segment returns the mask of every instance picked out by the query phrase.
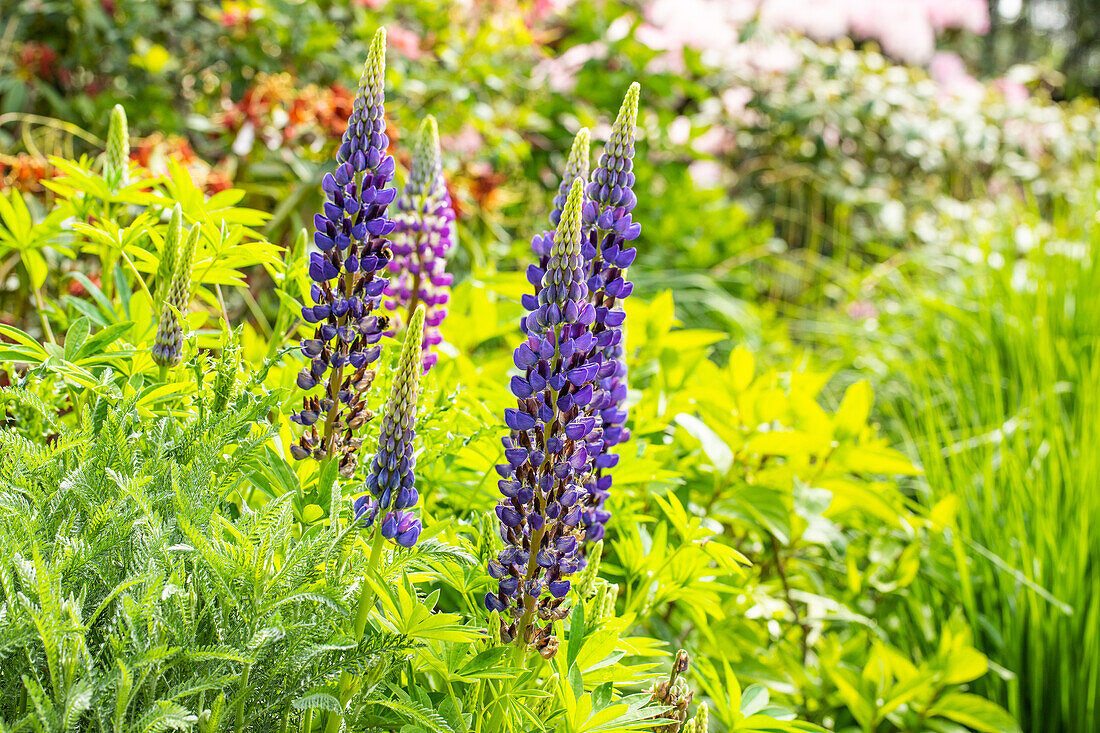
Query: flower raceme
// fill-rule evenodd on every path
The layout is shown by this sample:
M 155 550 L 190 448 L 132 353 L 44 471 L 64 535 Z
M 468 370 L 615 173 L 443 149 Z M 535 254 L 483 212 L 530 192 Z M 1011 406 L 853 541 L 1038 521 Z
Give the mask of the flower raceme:
M 409 179 L 395 205 L 394 219 L 396 227 L 391 238 L 394 258 L 388 266 L 394 277 L 386 289 L 386 308 L 392 311 L 403 311 L 401 318 L 408 321 L 418 304 L 423 303 L 427 309 L 423 345 L 423 365 L 426 373 L 436 363 L 438 356 L 433 350 L 443 339 L 438 327 L 446 317 L 449 289 L 454 277 L 445 272 L 447 258 L 454 244 L 454 227 L 455 213 L 443 178 L 438 130 L 435 119 L 429 115 L 419 128 L 413 153 Z
M 420 498 L 415 487 L 413 442 L 415 438 L 415 421 L 420 375 L 422 370 L 421 349 L 426 313 L 425 304 L 419 304 L 415 309 L 409 322 L 389 400 L 386 407 L 379 436 L 379 443 L 364 486 L 369 493 L 355 499 L 352 506 L 355 518 L 369 528 L 382 512 L 386 512 L 380 530 L 383 536 L 405 547 L 413 547 L 421 532 L 421 521 L 410 510 Z
M 302 340 L 300 349 L 310 363 L 297 376 L 297 385 L 308 393 L 321 386 L 321 394 L 308 394 L 303 401 L 303 409 L 290 418 L 308 429 L 298 443 L 290 448 L 295 458 L 339 459 L 339 474 L 347 479 L 354 473 L 359 442 L 354 431 L 373 417 L 362 397 L 376 376 L 370 365 L 378 359 L 387 318 L 374 314 L 386 284 L 385 272 L 392 255 L 386 238 L 395 228 L 385 211 L 398 194 L 392 184 L 396 164 L 387 151 L 389 143 L 384 116 L 385 30 L 380 28 L 373 39 L 346 131 L 337 154 L 338 167 L 321 181 L 327 202 L 314 220 L 317 251 L 311 253 L 309 267 L 313 305 L 302 307 L 302 320 L 316 327 L 312 338 Z
M 603 537 L 603 525 L 610 516 L 603 507 L 613 481 L 609 471 L 618 463 L 618 455 L 610 452 L 613 447 L 630 439 L 630 432 L 625 423 L 628 415 L 624 407 L 627 391 L 626 367 L 622 342 L 625 315 L 620 303 L 633 292 L 633 283 L 625 279 L 625 272 L 635 259 L 636 249 L 627 244 L 640 235 L 640 224 L 632 221 L 631 212 L 637 200 L 633 190 L 635 179 L 633 172 L 634 143 L 640 86 L 636 82 L 629 88 L 612 128 L 611 134 L 587 188 L 587 200 L 584 206 L 584 245 L 581 251 L 587 264 L 589 300 L 596 308 L 596 320 L 591 329 L 598 345 L 590 358 L 600 365 L 599 392 L 591 407 L 602 430 L 601 444 L 593 459 L 594 473 L 587 485 L 587 505 L 584 515 L 589 540 Z
M 628 213 L 634 205 L 632 162 L 639 86 L 630 87 L 596 171 L 588 181 L 588 132 L 582 129 L 573 145 L 550 219 L 556 230 L 535 236 L 531 245 L 540 262 L 527 270 L 535 292 L 522 298 L 528 314 L 520 325 L 527 338 L 514 352 L 514 364 L 522 372 L 511 380 L 518 407 L 504 411 L 510 434 L 504 440 L 506 464 L 497 467 L 503 499 L 495 507 L 505 548 L 489 565 L 489 572 L 498 582 L 497 592 L 485 595 L 488 609 L 511 614 L 514 620 L 501 622 L 501 640 L 530 644 L 548 658 L 557 651 L 551 623 L 565 614 L 561 603 L 571 588 L 570 576 L 586 567 L 585 545 L 601 541 L 609 514 L 604 507 L 610 485 L 608 471 L 618 460 L 607 449 L 629 437 L 624 427 L 625 370 L 622 365 L 622 301 L 633 289 L 622 275 L 636 253 L 625 245 L 641 232 Z

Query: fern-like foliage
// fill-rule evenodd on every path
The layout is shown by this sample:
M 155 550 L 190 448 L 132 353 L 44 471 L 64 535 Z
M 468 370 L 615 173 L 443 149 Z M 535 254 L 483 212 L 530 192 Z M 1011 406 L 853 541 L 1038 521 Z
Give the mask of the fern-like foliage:
M 358 641 L 345 632 L 364 570 L 362 554 L 351 551 L 354 534 L 318 526 L 300 535 L 289 493 L 250 509 L 250 467 L 263 457 L 272 431 L 266 420 L 277 398 L 235 389 L 236 355 L 228 354 L 215 369 L 216 400 L 188 418 L 141 417 L 135 398 L 97 401 L 86 409 L 77 429 L 49 426 L 51 440 L 42 440 L 43 427 L 15 419 L 0 427 L 0 717 L 7 731 L 65 731 L 278 730 L 310 708 L 322 709 L 333 680 L 346 671 L 368 678 L 364 693 L 400 706 L 389 687 L 394 673 L 416 644 L 400 634 L 370 630 Z M 28 407 L 51 413 L 34 396 L 13 388 L 0 393 L 12 416 Z M 449 553 L 438 547 L 414 562 L 442 561 Z

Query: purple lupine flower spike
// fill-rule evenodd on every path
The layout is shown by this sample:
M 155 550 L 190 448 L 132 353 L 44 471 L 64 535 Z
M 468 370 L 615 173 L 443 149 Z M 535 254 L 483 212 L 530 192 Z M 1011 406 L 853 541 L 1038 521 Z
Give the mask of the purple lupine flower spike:
M 321 185 L 326 199 L 322 212 L 314 217 L 316 250 L 310 254 L 309 271 L 313 304 L 302 307 L 302 320 L 316 326 L 313 336 L 301 342 L 301 351 L 310 362 L 297 376 L 297 385 L 308 393 L 321 386 L 321 392 L 305 396 L 302 410 L 289 418 L 306 427 L 306 432 L 291 451 L 295 459 L 338 457 L 340 475 L 349 479 L 354 473 L 359 442 L 353 432 L 373 416 L 362 398 L 376 374 L 370 365 L 379 358 L 381 337 L 387 325 L 386 317 L 373 315 L 386 284 L 385 271 L 392 255 L 385 237 L 393 231 L 394 223 L 386 217 L 386 209 L 398 193 L 392 185 L 395 163 L 387 151 L 389 140 L 385 133 L 384 106 L 385 30 L 381 29 L 374 35 L 346 132 L 338 149 L 336 170 L 325 175 Z
M 421 532 L 420 520 L 411 510 L 420 498 L 415 487 L 413 442 L 415 438 L 415 420 L 421 370 L 421 348 L 425 319 L 425 306 L 421 304 L 416 307 L 408 326 L 390 397 L 386 407 L 380 432 L 378 449 L 373 459 L 364 487 L 369 493 L 353 500 L 353 513 L 368 528 L 380 517 L 382 535 L 405 547 L 413 547 Z
M 455 215 L 443 176 L 438 131 L 435 119 L 429 115 L 420 126 L 413 154 L 409 180 L 395 206 L 395 229 L 391 238 L 394 257 L 388 267 L 395 276 L 385 290 L 387 309 L 403 313 L 406 321 L 420 302 L 427 307 L 423 347 L 423 365 L 426 373 L 437 361 L 438 357 L 433 348 L 443 341 L 439 326 L 446 316 L 453 276 L 445 271 L 447 258 L 453 248 L 455 239 L 454 225 Z
M 563 208 L 575 180 L 587 180 L 589 169 L 589 158 L 590 136 L 588 128 L 582 128 L 574 139 L 558 191 L 553 201 L 554 206 L 549 218 L 552 226 L 557 227 L 560 222 Z M 534 288 L 533 294 L 524 296 L 523 302 L 529 311 L 533 309 L 542 285 L 542 278 L 547 266 L 554 240 L 554 231 L 543 231 L 532 238 L 532 249 L 537 258 L 537 263 L 529 265 L 527 273 L 528 280 Z M 526 319 L 519 325 L 526 334 Z
M 536 302 L 527 317 L 527 337 L 514 352 L 514 363 L 521 372 L 510 381 L 518 407 L 505 410 L 505 420 L 511 431 L 504 441 L 506 463 L 497 467 L 502 498 L 495 509 L 506 548 L 489 565 L 489 573 L 498 580 L 498 592 L 486 594 L 486 606 L 492 610 L 512 612 L 512 622 L 502 621 L 502 640 L 534 645 L 546 658 L 554 655 L 558 643 L 552 632 L 552 621 L 566 613 L 562 603 L 570 588 L 570 576 L 586 566 L 580 551 L 586 533 L 581 517 L 585 483 L 592 472 L 594 449 L 600 444 L 601 430 L 588 408 L 598 388 L 598 365 L 587 358 L 597 343 L 589 330 L 595 319 L 595 307 L 589 302 L 581 246 L 581 215 L 584 181 L 578 178 L 572 184 L 547 262 Z
M 632 221 L 631 212 L 636 203 L 633 168 L 634 142 L 640 86 L 635 83 L 629 88 L 587 189 L 588 199 L 584 208 L 584 254 L 588 264 L 587 277 L 589 301 L 597 311 L 592 333 L 596 338 L 596 347 L 591 356 L 599 366 L 599 392 L 592 405 L 592 410 L 602 431 L 602 440 L 593 448 L 595 473 L 586 485 L 587 495 L 583 513 L 587 541 L 595 542 L 604 536 L 604 523 L 611 517 L 605 506 L 612 480 L 609 470 L 617 464 L 619 456 L 611 451 L 614 446 L 629 440 L 630 432 L 625 425 L 627 414 L 624 405 L 627 394 L 626 367 L 622 343 L 625 315 L 620 303 L 633 292 L 633 283 L 625 279 L 625 271 L 635 258 L 636 250 L 630 243 L 639 236 L 641 226 Z

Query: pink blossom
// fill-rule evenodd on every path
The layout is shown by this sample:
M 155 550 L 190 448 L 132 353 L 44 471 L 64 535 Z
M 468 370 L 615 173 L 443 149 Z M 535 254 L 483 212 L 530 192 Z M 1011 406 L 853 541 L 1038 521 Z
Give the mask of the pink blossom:
M 357 5 L 373 10 L 378 10 L 387 4 L 389 0 L 354 0 Z
M 392 24 L 387 30 L 387 46 L 411 60 L 417 60 L 422 54 L 420 46 L 421 39 L 418 34 L 410 30 Z
M 483 147 L 483 139 L 479 132 L 473 127 L 467 124 L 461 128 L 459 132 L 453 135 L 445 135 L 441 137 L 441 147 L 457 155 L 461 158 L 471 158 Z
M 703 160 L 698 160 L 691 163 L 688 167 L 688 173 L 695 185 L 700 189 L 715 188 L 721 185 L 725 172 L 725 168 L 715 161 Z
M 573 90 L 576 84 L 576 75 L 589 60 L 606 58 L 608 54 L 608 45 L 602 42 L 594 42 L 586 44 L 579 44 L 571 47 L 558 57 L 545 59 L 536 66 L 534 75 L 537 82 L 548 84 L 553 91 L 561 93 L 567 93 Z
M 992 86 L 996 90 L 1004 97 L 1006 103 L 1010 106 L 1015 106 L 1026 102 L 1030 97 L 1027 87 L 1021 83 L 1007 78 L 1000 78 L 993 81 Z

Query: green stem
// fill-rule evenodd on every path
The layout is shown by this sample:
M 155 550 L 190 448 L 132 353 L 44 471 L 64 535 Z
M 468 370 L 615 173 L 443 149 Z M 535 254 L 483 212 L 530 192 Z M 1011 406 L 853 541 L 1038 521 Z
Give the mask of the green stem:
M 50 343 L 57 343 L 52 331 L 45 309 L 41 294 L 40 288 L 35 288 L 34 293 L 36 304 L 36 308 L 41 319 L 45 336 Z
M 244 727 L 244 711 L 246 699 L 245 693 L 248 687 L 251 664 L 246 664 L 240 678 L 240 688 L 239 697 L 236 708 L 236 716 L 235 729 L 236 733 L 240 733 Z
M 303 714 L 301 722 L 300 733 L 311 733 L 312 727 L 313 709 L 306 709 Z
M 524 598 L 524 611 L 517 629 L 516 645 L 518 650 L 514 654 L 514 660 L 521 668 L 526 669 L 526 630 L 534 618 L 537 599 L 528 594 L 525 588 L 521 588 Z M 531 535 L 529 547 L 529 559 L 524 578 L 524 585 L 538 571 L 537 558 L 547 526 L 545 525 Z M 557 394 L 555 390 L 550 391 L 553 420 L 546 428 L 546 437 L 553 436 L 558 419 Z M 560 345 L 561 341 L 561 326 L 554 328 L 555 348 L 554 363 L 559 369 L 561 365 Z M 535 506 L 536 511 L 545 511 L 546 500 L 540 488 L 536 487 Z M 548 452 L 537 474 L 544 475 L 549 469 L 551 457 Z
M 279 733 L 287 733 L 288 730 L 291 707 L 292 706 L 288 705 L 284 708 L 281 718 L 279 729 Z
M 370 582 L 370 576 L 374 573 L 381 555 L 385 539 L 382 535 L 379 527 L 376 531 L 360 596 L 353 628 L 353 638 L 357 644 L 361 641 L 368 619 L 376 597 L 373 586 Z M 338 686 L 339 698 L 342 706 L 347 704 L 351 694 L 354 676 L 345 670 L 341 675 Z M 340 730 L 341 715 L 331 711 L 327 716 L 325 729 L 325 733 L 336 733 Z
M 156 302 L 153 296 L 149 290 L 144 280 L 134 264 L 124 250 L 120 252 L 121 256 L 134 274 L 137 282 L 149 301 L 153 319 L 157 317 L 157 313 Z

